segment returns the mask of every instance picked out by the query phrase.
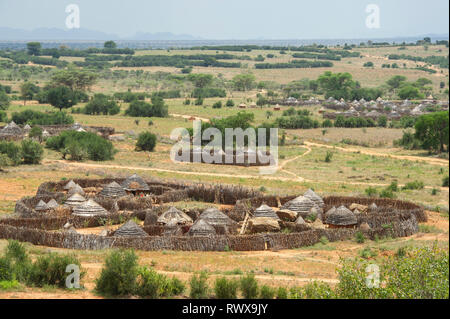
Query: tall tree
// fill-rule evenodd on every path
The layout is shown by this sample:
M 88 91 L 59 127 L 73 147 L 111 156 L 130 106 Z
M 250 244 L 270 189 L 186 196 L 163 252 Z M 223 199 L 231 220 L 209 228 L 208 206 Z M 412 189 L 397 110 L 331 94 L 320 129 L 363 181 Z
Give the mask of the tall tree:
M 426 149 L 435 151 L 444 152 L 445 150 L 444 146 L 446 146 L 448 153 L 449 135 L 449 111 L 443 112 L 437 112 L 429 114 L 424 115 L 418 118 L 415 125 L 415 137 L 422 143 L 422 147 Z
M 41 43 L 39 42 L 28 42 L 27 45 L 27 51 L 29 55 L 33 55 L 36 56 L 40 55 L 41 45 Z
M 52 88 L 48 91 L 47 98 L 49 103 L 53 106 L 59 108 L 60 112 L 63 108 L 69 108 L 76 104 L 77 102 L 76 96 L 74 92 L 72 90 L 65 86 L 60 86 Z
M 40 89 L 39 88 L 39 87 L 34 84 L 30 82 L 24 82 L 20 87 L 21 97 L 24 102 L 24 105 L 26 105 L 26 101 L 28 100 L 32 100 L 35 93 L 38 93 Z
M 117 44 L 114 41 L 110 40 L 111 41 L 106 41 L 104 44 L 104 48 L 107 49 L 113 49 L 117 48 Z
M 97 79 L 97 75 L 89 71 L 73 68 L 75 67 L 70 67 L 66 70 L 61 70 L 56 72 L 52 77 L 52 82 L 54 86 L 62 86 L 60 85 L 66 86 L 72 90 L 82 90 L 80 91 L 88 90 L 95 83 Z

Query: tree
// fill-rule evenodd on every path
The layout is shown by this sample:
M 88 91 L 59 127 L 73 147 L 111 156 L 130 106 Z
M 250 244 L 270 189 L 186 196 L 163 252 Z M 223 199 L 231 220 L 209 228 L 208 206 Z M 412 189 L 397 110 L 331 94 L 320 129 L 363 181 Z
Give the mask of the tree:
M 10 103 L 10 99 L 6 93 L 2 90 L 0 90 L 0 110 L 6 110 L 8 108 Z
M 30 131 L 28 135 L 29 138 L 36 138 L 40 142 L 42 141 L 43 133 L 43 132 L 42 128 L 38 126 L 34 126 Z
M 232 81 L 234 86 L 236 90 L 241 91 L 247 91 L 253 89 L 256 85 L 256 78 L 253 74 L 249 73 L 245 74 L 240 74 L 233 77 Z
M 24 102 L 24 105 L 26 105 L 26 101 L 28 100 L 32 100 L 35 93 L 38 93 L 40 89 L 37 86 L 30 82 L 24 82 L 20 87 L 21 97 Z
M 27 45 L 27 52 L 29 55 L 33 55 L 36 56 L 40 55 L 41 45 L 41 43 L 39 42 L 28 42 Z
M 152 133 L 148 132 L 144 132 L 140 134 L 139 135 L 136 145 L 136 150 L 149 151 L 153 151 L 156 145 L 157 139 L 156 135 Z
M 117 44 L 114 41 L 110 40 L 111 41 L 106 41 L 104 44 L 104 48 L 107 49 L 113 49 L 117 48 Z
M 443 112 L 437 112 L 429 114 L 423 115 L 417 119 L 415 126 L 415 137 L 422 143 L 422 147 L 425 149 L 442 152 L 445 150 L 444 146 L 446 146 L 448 153 L 449 135 L 449 111 Z
M 97 115 L 101 114 L 106 115 L 114 115 L 120 113 L 120 108 L 115 101 L 111 100 L 111 98 L 106 95 L 102 94 L 95 94 L 94 96 L 86 105 L 82 110 L 82 113 L 87 114 L 93 114 Z
M 213 78 L 214 77 L 210 74 L 189 74 L 187 78 L 189 81 L 193 82 L 194 86 L 198 88 L 203 88 L 210 84 L 212 82 Z
M 21 144 L 22 152 L 23 159 L 25 164 L 39 164 L 42 159 L 43 153 L 43 147 L 38 143 L 30 139 L 25 139 L 27 140 L 23 140 Z
M 397 75 L 391 78 L 386 82 L 388 86 L 389 86 L 391 91 L 392 91 L 399 88 L 406 80 L 406 78 L 405 76 Z
M 419 89 L 411 85 L 405 85 L 399 90 L 398 95 L 401 99 L 419 99 L 424 98 L 424 94 L 420 93 Z
M 59 108 L 60 112 L 63 108 L 69 108 L 76 104 L 77 102 L 76 97 L 73 91 L 72 90 L 65 86 L 59 86 L 49 90 L 47 95 L 48 101 L 52 106 Z
M 324 89 L 326 98 L 331 97 L 338 99 L 343 98 L 348 100 L 351 96 L 352 89 L 356 87 L 356 82 L 352 80 L 352 75 L 346 72 L 344 73 L 332 73 L 330 70 L 321 75 L 318 79 L 319 86 Z
M 52 77 L 52 84 L 55 86 L 66 86 L 73 91 L 78 90 L 82 91 L 87 90 L 95 83 L 97 79 L 97 75 L 89 71 L 82 70 L 73 68 L 68 68 L 70 69 L 57 71 Z

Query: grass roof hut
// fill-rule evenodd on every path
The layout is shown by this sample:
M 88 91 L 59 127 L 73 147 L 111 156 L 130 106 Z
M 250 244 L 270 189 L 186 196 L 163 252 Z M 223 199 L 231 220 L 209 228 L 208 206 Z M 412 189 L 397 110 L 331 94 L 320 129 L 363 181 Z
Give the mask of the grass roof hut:
M 75 193 L 75 194 L 71 196 L 66 200 L 65 204 L 66 204 L 72 207 L 75 207 L 85 202 L 86 200 L 83 196 L 77 193 Z
M 46 203 L 42 200 L 41 199 L 35 207 L 35 210 L 38 211 L 44 211 L 49 210 L 49 208 Z
M 192 224 L 193 220 L 188 215 L 174 207 L 170 207 L 167 211 L 160 215 L 157 221 L 158 224 L 165 225 L 181 225 Z
M 68 196 L 71 196 L 75 194 L 79 194 L 83 196 L 85 195 L 85 193 L 83 189 L 80 185 L 76 184 L 74 185 L 76 186 L 71 187 L 68 191 Z
M 296 212 L 304 218 L 308 216 L 310 213 L 312 208 L 316 206 L 316 205 L 312 200 L 307 197 L 303 196 L 299 196 L 288 202 L 284 204 L 281 208 L 281 209 L 285 209 L 290 210 Z
M 58 207 L 59 207 L 59 205 L 55 199 L 52 199 L 47 203 L 47 207 L 50 209 L 54 209 Z
M 143 178 L 142 178 L 136 174 L 132 175 L 126 179 L 125 179 L 121 185 L 126 191 L 134 192 L 135 191 L 149 191 L 150 189 L 148 185 Z
M 273 209 L 267 205 L 263 204 L 254 211 L 254 217 L 265 217 L 277 219 L 277 220 L 280 219 Z
M 328 212 L 326 216 L 326 221 L 330 228 L 353 228 L 357 223 L 357 218 L 355 214 L 350 210 L 344 206 L 340 206 L 340 207 L 336 209 L 331 212 Z
M 323 199 L 315 193 L 312 189 L 308 189 L 304 194 L 303 196 L 310 199 L 311 200 L 320 208 L 321 208 L 322 210 L 325 205 Z
M 130 220 L 127 222 L 119 228 L 114 232 L 114 236 L 123 237 L 148 237 L 149 235 L 138 225 L 137 225 L 134 221 Z
M 106 197 L 114 197 L 112 198 L 125 196 L 127 195 L 123 187 L 116 182 L 114 181 L 109 184 L 105 186 L 99 194 Z
M 94 217 L 95 216 L 104 216 L 108 214 L 108 212 L 101 206 L 93 200 L 89 198 L 89 200 L 79 205 L 74 207 L 73 211 L 73 215 L 80 216 Z
M 73 180 L 70 180 L 64 187 L 63 189 L 68 191 L 68 190 L 77 185 Z
M 233 233 L 237 232 L 237 223 L 230 218 L 218 209 L 213 207 L 214 208 L 209 208 L 203 211 L 199 218 L 204 220 L 216 229 L 216 232 L 220 234 Z
M 191 236 L 205 236 L 213 235 L 217 234 L 215 228 L 202 219 L 198 219 L 194 224 L 189 230 L 188 234 Z
M 0 132 L 1 135 L 11 135 L 15 136 L 22 135 L 23 133 L 22 129 L 13 121 L 12 121 L 4 127 Z

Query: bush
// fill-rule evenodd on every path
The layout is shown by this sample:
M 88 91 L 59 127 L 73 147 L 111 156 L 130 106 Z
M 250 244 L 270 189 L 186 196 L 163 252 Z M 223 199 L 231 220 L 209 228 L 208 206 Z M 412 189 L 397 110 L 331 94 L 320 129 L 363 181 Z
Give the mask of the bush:
M 228 99 L 226 103 L 226 106 L 229 107 L 234 107 L 235 105 L 234 101 L 230 99 Z
M 395 195 L 391 189 L 387 188 L 385 189 L 383 189 L 380 193 L 380 197 L 383 198 L 387 198 L 391 199 L 395 198 Z
M 6 123 L 8 120 L 6 112 L 5 112 L 1 110 L 0 111 L 0 122 L 2 122 Z
M 209 287 L 207 283 L 207 276 L 206 272 L 202 272 L 199 274 L 195 274 L 191 277 L 190 284 L 190 298 L 193 299 L 205 299 L 208 297 L 209 291 Z
M 60 255 L 53 253 L 45 256 L 40 256 L 33 264 L 30 270 L 30 274 L 28 279 L 28 283 L 38 287 L 42 287 L 47 285 L 56 286 L 60 288 L 66 288 L 66 279 L 68 275 L 66 271 L 67 266 L 72 264 L 76 265 L 81 268 L 81 264 L 76 257 L 69 255 Z M 80 272 L 80 276 L 84 275 Z
M 10 142 L 0 141 L 0 154 L 3 154 L 7 156 L 12 166 L 13 165 L 19 165 L 22 159 L 22 152 L 20 147 L 16 144 L 12 142 Z
M 244 299 L 256 299 L 258 296 L 258 284 L 253 274 L 249 274 L 241 278 L 240 283 L 240 288 Z
M 140 297 L 145 298 L 155 299 L 161 296 L 161 290 L 163 283 L 166 279 L 163 275 L 158 274 L 157 272 L 152 269 L 149 269 L 143 266 L 139 271 L 137 278 L 137 287 L 136 292 Z
M 424 183 L 416 180 L 417 181 L 409 182 L 404 186 L 403 185 L 402 190 L 419 190 L 424 188 Z
M 223 102 L 219 101 L 215 103 L 214 103 L 212 107 L 215 109 L 219 109 L 222 108 L 222 103 Z
M 96 281 L 96 291 L 101 294 L 107 296 L 122 296 L 134 294 L 136 287 L 136 282 L 138 274 L 138 270 L 137 257 L 133 250 L 118 250 L 110 253 L 107 257 L 99 278 Z
M 329 163 L 330 162 L 331 162 L 333 155 L 334 154 L 330 151 L 327 151 L 325 159 L 325 162 Z
M 40 142 L 42 139 L 42 135 L 43 131 L 41 127 L 37 126 L 34 126 L 30 131 L 28 135 L 29 138 L 37 138 Z
M 38 164 L 41 162 L 43 155 L 43 148 L 39 143 L 34 141 L 30 139 L 26 139 L 22 141 L 21 146 L 22 150 L 23 162 L 26 164 Z
M 361 244 L 365 242 L 365 238 L 364 234 L 360 231 L 358 231 L 355 235 L 355 239 L 357 243 Z
M 373 187 L 368 187 L 365 191 L 366 195 L 370 197 L 375 197 L 378 193 L 377 189 Z
M 260 299 L 274 299 L 274 298 L 276 294 L 276 290 L 273 288 L 266 285 L 262 285 L 260 291 Z
M 82 113 L 86 114 L 97 115 L 101 114 L 106 115 L 114 115 L 120 113 L 120 108 L 115 101 L 113 101 L 111 97 L 103 94 L 95 94 L 94 96 L 86 105 L 81 111 Z
M 238 281 L 234 280 L 228 280 L 226 277 L 216 278 L 214 289 L 215 295 L 217 299 L 237 299 L 237 290 L 239 285 Z
M 279 299 L 288 299 L 288 293 L 287 289 L 283 287 L 279 287 L 277 290 L 276 298 Z
M 6 93 L 0 88 L 0 110 L 4 110 L 8 109 L 10 103 L 10 99 Z M 1 117 L 0 120 L 1 122 Z
M 328 284 L 316 281 L 315 281 L 308 283 L 303 289 L 304 293 L 304 297 L 308 299 L 331 299 L 335 297 L 335 294 L 332 289 Z
M 442 183 L 442 187 L 449 187 L 449 176 L 445 176 L 447 177 L 444 177 Z
M 139 100 L 135 100 L 130 103 L 129 108 L 125 111 L 125 115 L 136 117 L 168 117 L 168 108 L 164 101 L 161 97 L 157 96 L 152 96 L 152 104 Z
M 11 119 L 17 124 L 43 125 L 56 125 L 73 124 L 74 120 L 72 116 L 67 114 L 66 112 L 58 112 L 44 113 L 30 110 L 26 110 L 19 113 L 18 112 L 14 112 Z
M 91 132 L 79 132 L 71 130 L 61 132 L 60 135 L 48 138 L 46 142 L 46 147 L 58 151 L 62 152 L 64 157 L 67 155 L 74 155 L 73 160 L 81 160 L 86 157 L 94 161 L 104 161 L 113 159 L 115 150 L 111 142 Z
M 148 132 L 142 132 L 144 133 L 140 133 L 138 139 L 136 143 L 136 148 L 137 150 L 148 151 L 153 151 L 156 145 L 157 139 L 156 135 L 152 133 Z

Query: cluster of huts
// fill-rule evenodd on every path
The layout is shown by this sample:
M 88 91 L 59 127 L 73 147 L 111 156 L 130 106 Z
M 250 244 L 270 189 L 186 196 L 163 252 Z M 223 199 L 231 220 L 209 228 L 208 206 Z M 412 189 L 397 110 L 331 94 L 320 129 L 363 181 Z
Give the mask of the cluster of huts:
M 385 116 L 390 119 L 398 119 L 405 116 L 419 116 L 429 112 L 430 109 L 435 108 L 442 110 L 448 110 L 448 102 L 436 101 L 430 96 L 425 100 L 424 100 L 419 104 L 414 104 L 408 100 L 404 100 L 403 102 L 396 102 L 384 100 L 380 97 L 373 101 L 367 101 L 363 99 L 359 100 L 360 101 L 347 102 L 343 99 L 337 100 L 331 97 L 324 102 L 322 107 L 319 111 L 323 116 L 325 118 L 334 119 L 338 116 L 341 115 L 345 117 L 357 117 L 370 118 L 375 120 L 382 116 Z M 327 112 L 326 109 L 331 109 L 337 112 Z
M 114 134 L 114 128 L 104 127 L 83 126 L 79 123 L 75 123 L 71 125 L 39 125 L 42 129 L 42 138 L 46 138 L 60 134 L 63 131 L 70 130 L 74 130 L 80 132 L 84 132 L 88 131 L 93 132 L 105 138 L 109 138 L 110 134 Z M 3 127 L 0 127 L 0 140 L 20 140 L 26 138 L 33 127 L 27 124 L 21 126 L 17 125 L 14 121 L 12 121 Z
M 144 229 L 146 227 L 155 227 L 161 229 L 160 236 L 207 236 L 229 234 L 248 234 L 274 232 L 282 231 L 283 223 L 288 223 L 313 229 L 338 228 L 342 227 L 353 228 L 357 226 L 357 215 L 374 208 L 353 204 L 349 207 L 341 206 L 332 208 L 325 212 L 325 205 L 323 199 L 310 188 L 304 194 L 289 201 L 280 207 L 270 207 L 264 204 L 247 212 L 245 219 L 237 223 L 227 214 L 215 207 L 211 207 L 194 213 L 188 210 L 181 210 L 172 206 L 161 206 L 156 209 L 145 210 L 144 228 L 131 219 L 115 231 L 105 232 L 104 236 L 150 236 Z M 60 208 L 70 211 L 70 215 L 84 217 L 106 217 L 112 213 L 118 213 L 118 207 L 107 210 L 94 200 L 99 197 L 110 199 L 117 205 L 117 199 L 132 195 L 142 195 L 150 190 L 149 185 L 138 175 L 134 174 L 120 183 L 113 181 L 103 186 L 99 192 L 94 193 L 88 188 L 84 189 L 72 180 L 66 183 L 63 188 L 66 195 L 66 200 L 60 204 L 53 198 L 47 202 L 40 200 L 34 208 L 38 212 L 51 212 Z M 72 225 L 66 225 L 66 229 L 72 232 L 76 231 Z

